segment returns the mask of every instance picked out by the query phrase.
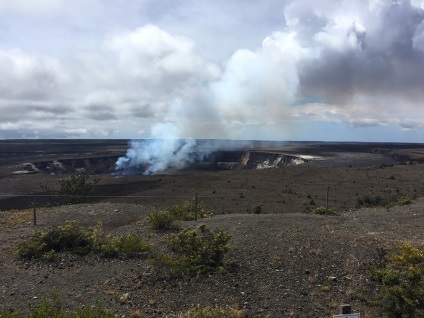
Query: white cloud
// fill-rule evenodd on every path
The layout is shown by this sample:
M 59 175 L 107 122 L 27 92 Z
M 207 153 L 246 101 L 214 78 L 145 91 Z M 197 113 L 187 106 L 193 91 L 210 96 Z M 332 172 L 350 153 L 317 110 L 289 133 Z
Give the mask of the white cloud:
M 424 12 L 422 1 L 373 1 L 309 0 L 287 1 L 268 0 L 255 5 L 236 1 L 200 2 L 189 0 L 179 0 L 163 8 L 163 1 L 144 0 L 136 2 L 95 0 L 70 2 L 42 0 L 29 3 L 19 0 L 13 2 L 0 0 L 0 71 L 2 78 L 0 85 L 0 136 L 29 136 L 33 130 L 35 136 L 107 136 L 131 137 L 141 130 L 146 138 L 155 133 L 157 127 L 171 127 L 177 137 L 230 138 L 235 137 L 288 139 L 301 121 L 343 123 L 351 127 L 394 124 L 404 128 L 423 127 L 424 43 Z
M 126 76 L 132 76 L 136 78 L 145 81 L 147 85 L 158 86 L 163 89 L 172 89 L 172 86 L 184 85 L 192 77 L 199 81 L 206 80 L 219 76 L 219 69 L 214 65 L 203 60 L 196 52 L 196 46 L 193 40 L 182 36 L 174 36 L 154 25 L 148 25 L 134 31 L 118 33 L 108 38 L 104 44 L 107 49 L 111 50 L 118 56 L 118 60 L 121 70 L 126 72 Z

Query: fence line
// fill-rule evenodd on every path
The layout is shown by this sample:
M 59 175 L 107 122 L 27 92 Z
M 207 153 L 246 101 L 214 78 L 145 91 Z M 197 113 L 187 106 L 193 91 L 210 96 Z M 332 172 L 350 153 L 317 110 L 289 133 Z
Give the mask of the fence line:
M 195 218 L 197 221 L 197 212 L 199 199 L 206 198 L 216 198 L 216 195 L 201 195 L 196 192 L 189 195 L 190 194 L 184 195 L 76 195 L 77 198 L 84 199 L 92 199 L 123 198 L 121 199 L 130 198 L 178 198 L 193 199 L 195 206 Z M 23 197 L 30 198 L 29 207 L 33 209 L 33 219 L 34 225 L 36 225 L 37 217 L 37 208 L 41 202 L 39 200 L 37 203 L 37 198 L 68 198 L 73 195 L 65 194 L 6 194 L 2 193 L 4 194 L 0 194 L 0 198 L 16 198 Z M 326 197 L 325 216 L 328 217 L 329 201 L 329 186 L 327 183 L 326 192 Z M 220 195 L 220 198 L 229 198 L 240 197 L 240 194 L 236 194 L 232 195 Z
M 197 222 L 198 214 L 198 198 L 210 198 L 214 196 L 199 196 L 196 192 L 193 197 L 188 195 L 182 196 L 166 196 L 162 195 L 152 196 L 153 195 L 147 196 L 110 196 L 88 195 L 82 195 L 78 197 L 85 198 L 160 198 L 194 198 L 195 202 L 195 219 Z M 33 220 L 33 225 L 36 226 L 37 224 L 37 197 L 52 197 L 56 198 L 60 197 L 64 197 L 68 198 L 70 195 L 57 195 L 51 194 L 53 195 L 39 194 L 41 195 L 33 194 L 10 194 L 8 195 L 4 194 L 0 194 L 0 197 L 4 198 L 5 197 L 25 197 L 32 198 Z
M 195 197 L 192 195 L 181 195 L 177 196 L 163 195 L 153 195 L 143 196 L 125 195 L 121 196 L 105 195 L 82 195 L 77 197 L 90 198 L 180 198 Z M 0 197 L 32 197 L 35 195 L 33 194 L 0 194 Z M 69 195 L 61 195 L 57 194 L 47 195 L 36 194 L 35 196 L 38 197 L 69 197 Z M 213 198 L 216 196 L 204 195 L 200 195 L 199 193 L 198 197 L 201 198 Z M 223 197 L 238 197 L 241 195 L 239 194 L 237 195 L 223 195 Z

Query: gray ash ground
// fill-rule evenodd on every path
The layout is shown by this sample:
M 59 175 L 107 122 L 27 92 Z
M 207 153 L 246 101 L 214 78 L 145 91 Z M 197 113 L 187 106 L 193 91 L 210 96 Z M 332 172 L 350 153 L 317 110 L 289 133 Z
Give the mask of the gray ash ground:
M 182 222 L 183 227 L 193 227 L 200 223 L 224 230 L 231 234 L 230 251 L 224 260 L 229 266 L 226 272 L 197 277 L 172 277 L 152 266 L 148 259 L 120 259 L 106 260 L 93 257 L 72 257 L 64 255 L 61 260 L 52 264 L 18 261 L 14 255 L 18 243 L 35 231 L 39 231 L 50 225 L 60 225 L 72 219 L 85 226 L 92 226 L 101 220 L 105 230 L 112 234 L 135 232 L 140 233 L 151 243 L 158 248 L 166 234 L 151 231 L 144 219 L 153 208 L 132 204 L 107 203 L 74 205 L 38 210 L 38 226 L 31 225 L 31 212 L 6 212 L 1 213 L 0 302 L 3 307 L 27 312 L 29 303 L 37 305 L 42 297 L 56 291 L 60 292 L 65 308 L 71 310 L 77 306 L 103 303 L 105 307 L 114 311 L 118 317 L 130 317 L 134 311 L 139 310 L 143 317 L 174 317 L 194 306 L 231 306 L 246 309 L 250 317 L 262 316 L 277 317 L 330 317 L 338 312 L 338 306 L 343 303 L 351 303 L 355 312 L 360 312 L 362 317 L 383 317 L 375 308 L 370 308 L 352 298 L 353 293 L 368 285 L 363 265 L 372 259 L 377 246 L 393 247 L 402 242 L 409 241 L 415 244 L 422 244 L 424 237 L 422 226 L 424 218 L 424 199 L 417 199 L 409 206 L 386 208 L 363 209 L 348 211 L 339 216 L 326 217 L 299 213 L 254 215 L 248 214 L 219 215 L 196 222 Z M 25 221 L 10 222 L 17 213 L 27 217 Z M 130 294 L 128 301 L 121 305 L 119 298 L 126 293 Z
M 78 306 L 102 303 L 119 317 L 129 317 L 138 309 L 143 317 L 179 317 L 180 313 L 198 305 L 205 306 L 221 305 L 246 309 L 250 317 L 331 317 L 342 303 L 350 303 L 362 317 L 385 317 L 377 308 L 371 308 L 353 298 L 355 292 L 374 287 L 366 276 L 364 264 L 372 260 L 377 247 L 394 248 L 405 240 L 422 247 L 423 240 L 424 200 L 424 145 L 403 144 L 382 144 L 302 143 L 284 145 L 284 154 L 295 155 L 325 156 L 325 160 L 277 169 L 221 171 L 185 171 L 149 176 L 118 176 L 102 174 L 95 193 L 105 197 L 87 204 L 38 209 L 38 226 L 31 225 L 32 210 L 18 211 L 12 209 L 28 208 L 34 194 L 41 194 L 40 183 L 54 188 L 63 175 L 42 174 L 14 174 L 24 163 L 41 161 L 76 160 L 87 158 L 110 158 L 124 155 L 126 148 L 126 141 L 18 142 L 10 141 L 0 143 L 0 187 L 5 195 L 0 201 L 0 265 L 0 303 L 2 307 L 29 312 L 29 304 L 36 305 L 52 292 L 59 292 L 66 310 L 73 310 Z M 192 198 L 196 192 L 207 208 L 214 212 L 216 216 L 196 222 L 182 222 L 183 227 L 195 227 L 199 222 L 231 233 L 230 250 L 225 259 L 228 271 L 199 277 L 172 277 L 154 267 L 148 259 L 123 259 L 105 260 L 92 256 L 79 258 L 63 255 L 58 262 L 51 264 L 19 261 L 16 257 L 16 245 L 35 231 L 40 231 L 51 225 L 61 225 L 73 220 L 85 226 L 94 226 L 99 220 L 109 234 L 139 233 L 156 248 L 160 249 L 167 234 L 152 231 L 145 222 L 148 213 Z M 411 197 L 412 205 L 389 208 L 357 209 L 358 198 L 379 196 L 386 198 L 399 195 Z M 326 218 L 309 212 L 326 203 L 326 188 L 330 189 L 329 205 L 341 214 Z M 281 151 L 280 145 L 267 144 L 267 151 Z M 249 214 L 259 205 L 264 214 L 257 215 Z M 129 300 L 121 305 L 119 298 L 128 292 Z M 93 159 L 92 167 L 97 169 L 97 159 Z

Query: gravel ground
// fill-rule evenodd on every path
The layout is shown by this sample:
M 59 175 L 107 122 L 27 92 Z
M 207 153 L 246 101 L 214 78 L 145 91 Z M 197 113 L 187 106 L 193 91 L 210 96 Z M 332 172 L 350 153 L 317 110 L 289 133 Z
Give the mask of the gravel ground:
M 183 222 L 182 227 L 193 227 L 200 223 L 227 231 L 231 235 L 230 250 L 225 259 L 226 264 L 231 264 L 226 272 L 197 277 L 171 277 L 153 267 L 147 259 L 124 259 L 104 260 L 92 256 L 75 258 L 64 255 L 61 261 L 52 264 L 38 263 L 27 263 L 17 260 L 15 256 L 17 244 L 32 233 L 43 229 L 50 225 L 61 225 L 72 219 L 85 226 L 93 226 L 100 220 L 106 231 L 115 234 L 134 232 L 140 233 L 155 246 L 160 246 L 165 234 L 152 231 L 145 222 L 145 216 L 153 210 L 139 205 L 106 203 L 76 205 L 38 210 L 38 225 L 34 227 L 31 221 L 31 212 L 1 212 L 0 217 L 0 237 L 2 241 L 0 259 L 0 303 L 6 308 L 27 312 L 29 304 L 37 305 L 42 297 L 56 291 L 60 292 L 64 307 L 70 310 L 82 305 L 94 305 L 100 302 L 107 308 L 113 310 L 118 317 L 132 317 L 135 311 L 139 311 L 142 317 L 178 317 L 178 314 L 198 305 L 218 305 L 244 308 L 250 317 L 333 317 L 342 303 L 351 303 L 355 312 L 360 312 L 362 317 L 383 317 L 377 309 L 368 307 L 352 298 L 352 293 L 369 284 L 362 265 L 371 260 L 378 246 L 396 247 L 401 242 L 409 241 L 419 245 L 423 243 L 424 199 L 419 198 L 410 205 L 402 207 L 363 209 L 346 212 L 339 216 L 326 217 L 309 214 L 241 214 L 219 215 L 196 222 Z M 118 299 L 128 292 L 129 300 L 122 304 Z

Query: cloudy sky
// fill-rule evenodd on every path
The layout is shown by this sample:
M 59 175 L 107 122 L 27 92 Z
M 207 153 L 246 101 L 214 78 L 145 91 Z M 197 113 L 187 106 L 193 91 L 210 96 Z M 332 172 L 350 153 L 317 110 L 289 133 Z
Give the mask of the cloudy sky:
M 188 0 L 0 0 L 0 138 L 216 138 L 233 139 L 424 142 L 424 0 L 344 0 L 216 0 L 212 1 Z

